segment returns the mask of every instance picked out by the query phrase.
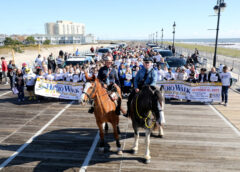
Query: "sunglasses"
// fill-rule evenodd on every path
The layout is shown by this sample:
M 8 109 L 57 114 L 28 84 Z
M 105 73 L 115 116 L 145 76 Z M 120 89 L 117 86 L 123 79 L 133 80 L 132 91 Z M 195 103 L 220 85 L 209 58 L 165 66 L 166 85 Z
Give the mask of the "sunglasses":
M 144 63 L 148 64 L 151 62 L 147 61 Z

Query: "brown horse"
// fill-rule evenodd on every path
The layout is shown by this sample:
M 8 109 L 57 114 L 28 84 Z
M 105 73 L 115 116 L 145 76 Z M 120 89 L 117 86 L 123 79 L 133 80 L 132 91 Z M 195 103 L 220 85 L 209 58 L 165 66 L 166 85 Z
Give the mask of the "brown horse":
M 96 122 L 100 132 L 100 147 L 99 149 L 102 153 L 104 150 L 104 137 L 103 124 L 108 122 L 112 124 L 114 135 L 116 141 L 117 149 L 118 154 L 122 154 L 121 145 L 119 141 L 118 128 L 119 121 L 119 117 L 116 113 L 116 106 L 109 96 L 107 91 L 102 85 L 98 79 L 94 77 L 90 79 L 86 76 L 87 80 L 92 80 L 92 82 L 86 82 L 82 93 L 81 100 L 82 102 L 86 102 L 90 100 L 94 100 L 94 113 L 96 120 Z M 117 85 L 117 91 L 120 96 L 121 96 L 121 91 L 119 87 Z

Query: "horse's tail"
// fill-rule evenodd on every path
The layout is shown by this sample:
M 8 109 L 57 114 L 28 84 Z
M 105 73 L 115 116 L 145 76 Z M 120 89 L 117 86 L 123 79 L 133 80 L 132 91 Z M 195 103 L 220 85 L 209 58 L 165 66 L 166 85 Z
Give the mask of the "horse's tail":
M 164 104 L 165 102 L 165 93 L 164 86 L 162 84 L 160 87 L 161 98 L 162 97 Z

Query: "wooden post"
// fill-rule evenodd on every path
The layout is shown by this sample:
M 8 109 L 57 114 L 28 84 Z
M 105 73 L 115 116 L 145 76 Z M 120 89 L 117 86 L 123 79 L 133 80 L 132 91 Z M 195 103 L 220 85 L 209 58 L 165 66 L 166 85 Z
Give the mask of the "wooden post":
M 14 49 L 12 49 L 12 56 L 13 62 L 15 65 L 15 56 Z

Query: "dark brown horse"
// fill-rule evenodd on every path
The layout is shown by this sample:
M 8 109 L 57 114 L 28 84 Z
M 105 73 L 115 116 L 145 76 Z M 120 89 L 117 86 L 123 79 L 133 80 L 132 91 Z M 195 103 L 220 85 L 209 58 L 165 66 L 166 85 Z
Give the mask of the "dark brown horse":
M 96 120 L 96 122 L 100 132 L 100 146 L 99 150 L 104 152 L 104 137 L 103 124 L 108 122 L 112 124 L 114 135 L 116 141 L 117 149 L 118 154 L 122 154 L 121 145 L 119 141 L 118 128 L 117 129 L 119 122 L 119 117 L 116 113 L 116 106 L 115 104 L 110 98 L 107 91 L 102 85 L 98 79 L 94 77 L 90 79 L 87 76 L 85 77 L 89 79 L 88 80 L 93 80 L 90 82 L 85 83 L 85 84 L 81 98 L 81 102 L 86 102 L 92 99 L 94 102 L 94 113 Z M 117 86 L 116 86 L 118 94 L 121 95 L 121 91 L 119 87 Z
M 139 128 L 144 128 L 145 130 L 145 142 L 146 146 L 145 159 L 146 163 L 149 163 L 151 158 L 150 153 L 149 147 L 150 145 L 150 135 L 155 126 L 160 124 L 164 117 L 163 111 L 164 101 L 163 88 L 158 89 L 152 86 L 144 86 L 140 92 L 136 94 L 131 103 L 130 114 L 134 131 L 134 135 L 135 139 L 134 144 L 132 149 L 135 155 L 137 153 L 138 149 L 139 132 Z M 161 134 L 161 128 L 159 127 L 159 134 Z M 157 107 L 160 106 L 160 108 Z M 158 110 L 161 109 L 161 111 Z

